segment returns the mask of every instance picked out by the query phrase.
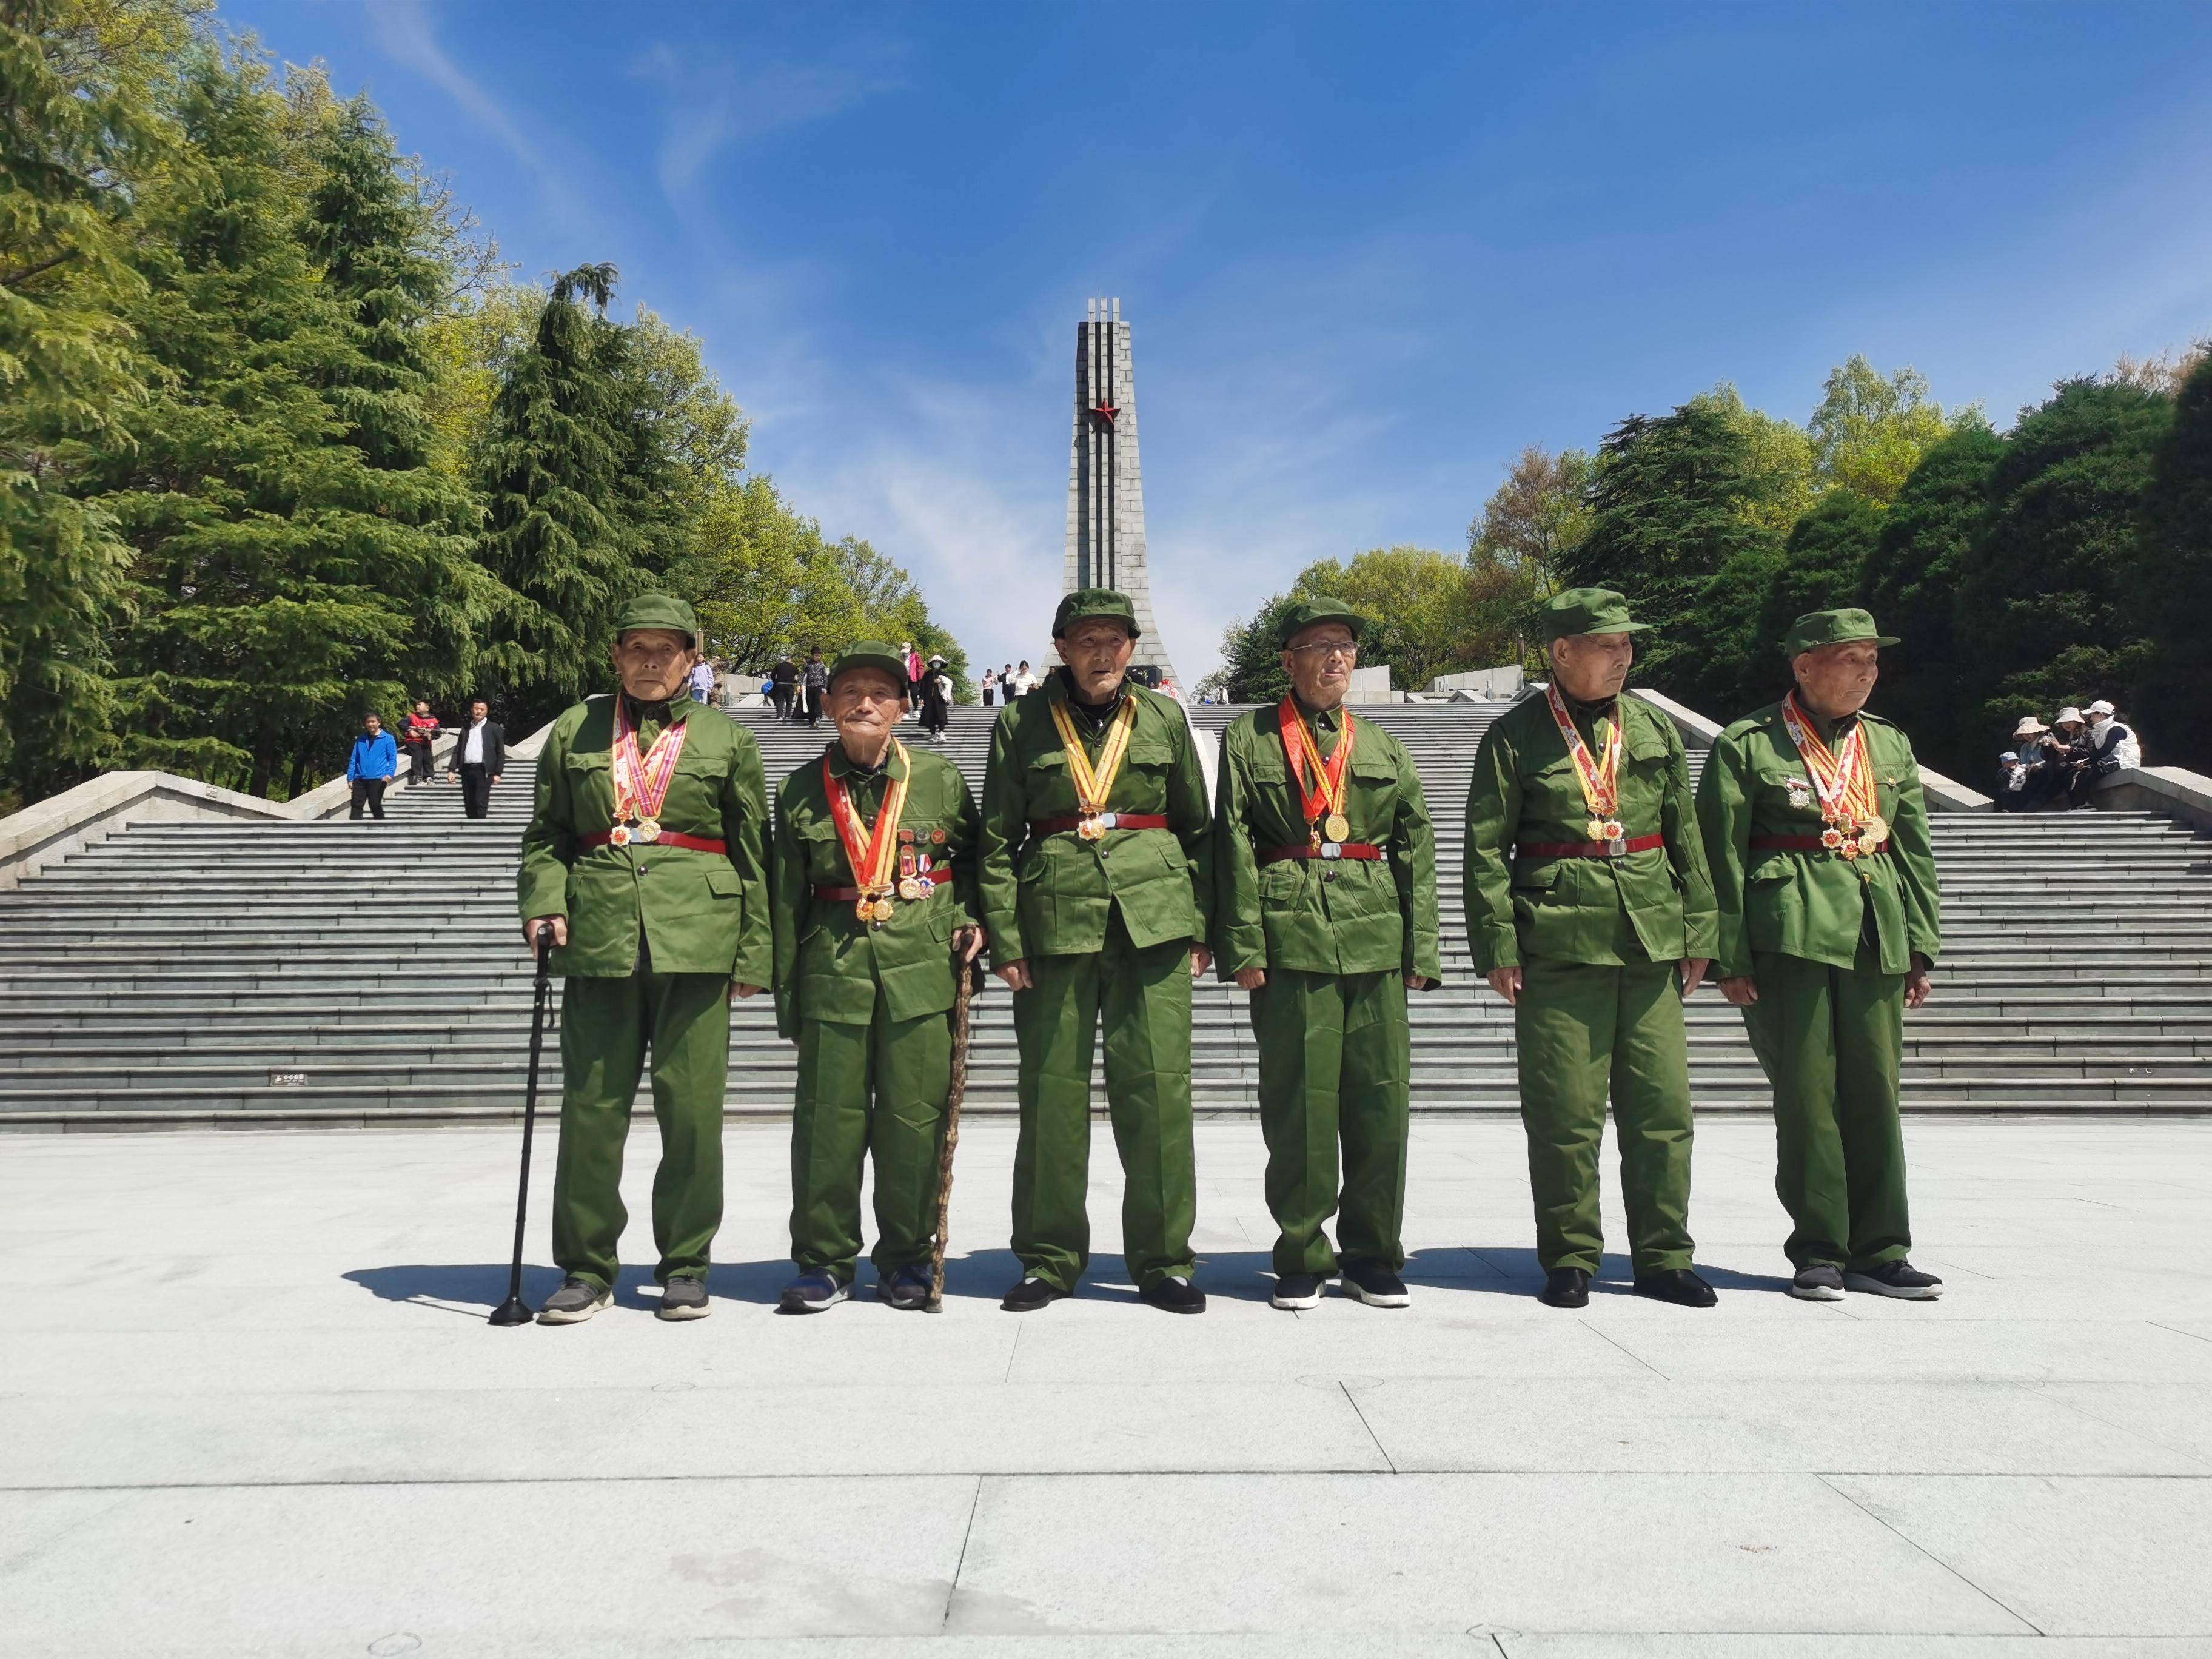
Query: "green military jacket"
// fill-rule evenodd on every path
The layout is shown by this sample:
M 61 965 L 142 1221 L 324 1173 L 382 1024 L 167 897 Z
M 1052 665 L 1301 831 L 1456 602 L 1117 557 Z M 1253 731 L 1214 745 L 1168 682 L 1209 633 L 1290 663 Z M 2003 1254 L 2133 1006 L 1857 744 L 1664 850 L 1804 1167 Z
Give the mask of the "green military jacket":
M 1841 968 L 1851 968 L 1870 911 L 1883 973 L 1905 974 L 1915 954 L 1933 963 L 1940 949 L 1940 896 L 1923 793 L 1911 743 L 1899 727 L 1863 713 L 1881 815 L 1889 827 L 1890 852 L 1848 860 L 1830 851 L 1753 850 L 1754 836 L 1817 836 L 1824 827 L 1816 793 L 1777 702 L 1729 726 L 1712 745 L 1696 802 L 1719 903 L 1720 931 L 1716 970 L 1723 978 L 1751 975 L 1753 951 L 1790 955 Z M 1815 728 L 1832 747 L 1838 728 L 1815 720 Z
M 1034 956 L 1091 953 L 1103 948 L 1110 912 L 1117 906 L 1130 939 L 1139 947 L 1206 937 L 1212 896 L 1211 814 L 1200 761 L 1185 714 L 1174 700 L 1125 681 L 1124 695 L 1136 700 L 1137 711 L 1125 759 L 1109 792 L 1106 810 L 1166 816 L 1170 830 L 1111 830 L 1095 843 L 1070 832 L 1030 836 L 1030 823 L 1076 814 L 1079 806 L 1051 708 L 1068 701 L 1064 669 L 1007 708 L 994 729 L 982 795 L 979 889 L 994 966 Z M 1076 726 L 1093 760 L 1103 744 L 1104 730 L 1092 731 L 1079 712 Z
M 1492 723 L 1478 751 L 1467 808 L 1464 901 L 1471 948 L 1478 971 L 1521 964 L 1528 958 L 1599 964 L 1711 957 L 1718 942 L 1715 898 L 1696 822 L 1685 748 L 1671 720 L 1648 704 L 1624 694 L 1614 705 L 1623 726 L 1618 815 L 1630 840 L 1658 834 L 1665 845 L 1613 859 L 1515 857 L 1516 843 L 1583 843 L 1589 816 L 1569 750 L 1540 693 L 1524 698 Z M 1589 713 L 1571 707 L 1588 744 L 1595 750 Z
M 638 970 L 645 951 L 653 972 L 723 974 L 744 983 L 767 985 L 772 970 L 765 848 L 766 791 L 761 757 L 752 734 L 725 715 L 681 696 L 665 706 L 665 719 L 688 724 L 688 735 L 658 819 L 665 830 L 726 842 L 726 854 L 649 844 L 580 846 L 581 840 L 613 827 L 615 801 L 611 768 L 615 702 L 602 694 L 569 708 L 556 720 L 539 753 L 532 819 L 523 837 L 518 898 L 520 917 L 566 916 L 569 942 L 553 955 L 555 970 L 568 977 L 623 977 Z M 638 735 L 645 750 L 660 730 L 653 705 Z
M 975 925 L 977 914 L 975 875 L 979 813 L 959 769 L 940 755 L 910 749 L 875 774 L 861 769 L 833 741 L 825 754 L 861 823 L 872 826 L 890 777 L 905 776 L 908 787 L 900 821 L 902 849 L 954 875 L 920 902 L 893 898 L 894 915 L 878 929 L 859 921 L 854 900 L 817 898 L 814 887 L 851 887 L 856 881 L 832 817 L 820 757 L 805 762 L 786 779 L 779 790 L 772 890 L 775 1005 L 780 1035 L 795 1040 L 803 1019 L 866 1025 L 873 1018 L 879 988 L 890 1018 L 902 1021 L 945 1011 L 953 1005 L 957 978 L 950 939 L 957 928 Z
M 1353 716 L 1358 732 L 1348 766 L 1346 810 L 1352 841 L 1382 847 L 1384 860 L 1284 860 L 1261 866 L 1258 856 L 1272 848 L 1306 844 L 1310 834 L 1298 787 L 1287 768 L 1278 705 L 1241 714 L 1223 733 L 1216 782 L 1214 944 L 1217 971 L 1225 980 L 1241 969 L 1277 968 L 1328 975 L 1394 971 L 1441 981 L 1440 946 L 1433 830 L 1418 775 L 1403 747 L 1380 726 Z M 1341 742 L 1342 711 L 1310 715 L 1315 736 L 1326 757 Z

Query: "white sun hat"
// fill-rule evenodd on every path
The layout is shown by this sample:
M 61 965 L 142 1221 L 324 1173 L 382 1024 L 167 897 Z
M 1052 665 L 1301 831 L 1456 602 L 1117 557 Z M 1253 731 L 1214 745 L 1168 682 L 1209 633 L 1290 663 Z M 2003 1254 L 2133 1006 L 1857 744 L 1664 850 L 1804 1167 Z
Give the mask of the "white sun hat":
M 2098 700 L 2090 704 L 2087 711 L 2090 716 L 2094 717 L 2100 715 L 2109 717 L 2115 715 L 2116 710 L 2113 703 L 2104 700 Z
M 2049 730 L 2035 715 L 2028 714 L 2021 717 L 2013 735 L 2016 738 L 2030 737 L 2043 734 Z
M 2063 725 L 2067 723 L 2083 724 L 2087 723 L 2079 709 L 2069 706 L 2061 708 L 2054 720 L 2054 725 Z

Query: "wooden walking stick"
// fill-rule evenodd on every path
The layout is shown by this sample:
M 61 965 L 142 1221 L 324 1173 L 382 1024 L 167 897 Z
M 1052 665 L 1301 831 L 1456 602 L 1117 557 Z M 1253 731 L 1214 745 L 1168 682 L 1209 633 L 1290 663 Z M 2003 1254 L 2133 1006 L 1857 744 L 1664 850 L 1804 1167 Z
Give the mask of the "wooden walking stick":
M 924 1305 L 926 1312 L 942 1313 L 953 1164 L 967 1075 L 970 1025 L 970 996 L 980 969 L 975 963 L 956 959 L 957 975 L 946 1127 L 940 1153 L 935 1238 L 931 1260 L 931 1291 Z

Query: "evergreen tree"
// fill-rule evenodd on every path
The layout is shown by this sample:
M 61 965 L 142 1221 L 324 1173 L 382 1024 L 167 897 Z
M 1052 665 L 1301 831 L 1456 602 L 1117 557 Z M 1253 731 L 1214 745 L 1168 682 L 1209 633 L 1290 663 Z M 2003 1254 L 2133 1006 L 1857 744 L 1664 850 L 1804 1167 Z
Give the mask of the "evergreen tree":
M 187 147 L 144 195 L 139 263 L 149 289 L 126 313 L 161 375 L 150 397 L 128 416 L 132 444 L 104 453 L 88 479 L 133 547 L 136 617 L 116 649 L 131 763 L 191 772 L 264 793 L 329 774 L 364 708 L 391 714 L 401 702 L 439 538 L 422 526 L 445 499 L 414 471 L 380 469 L 349 439 L 356 428 L 331 400 L 376 381 L 349 297 L 327 283 L 307 245 L 307 191 L 317 177 L 311 161 L 284 148 L 284 106 L 260 58 L 198 43 L 180 53 L 170 95 Z
M 621 473 L 637 447 L 626 426 L 621 331 L 605 318 L 618 274 L 611 264 L 580 266 L 556 279 L 543 304 L 531 343 L 505 363 L 477 474 L 489 518 L 477 557 L 519 601 L 491 622 L 482 659 L 493 698 L 514 730 L 530 731 L 604 682 L 613 623 L 623 602 L 647 586 L 636 528 L 609 508 L 624 497 Z
M 1887 513 L 1878 541 L 1862 568 L 1856 602 L 1871 611 L 1881 629 L 1902 641 L 1882 654 L 1881 682 L 1873 699 L 1877 710 L 1907 731 L 1922 758 L 1938 769 L 1970 781 L 1987 771 L 1986 741 L 1962 742 L 1959 711 L 1969 699 L 1954 632 L 1957 595 L 1967 553 L 1980 533 L 1992 477 L 2005 444 L 1977 414 L 1930 447 L 1905 479 Z
M 1606 435 L 1590 497 L 1594 519 L 1588 536 L 1559 561 L 1562 586 L 1610 586 L 1626 594 L 1638 619 L 1656 625 L 1638 639 L 1638 680 L 1674 696 L 1695 696 L 1697 616 L 1709 579 L 1731 561 L 1772 556 L 1781 538 L 1744 511 L 1763 499 L 1771 486 L 1740 426 L 1709 400 L 1694 399 L 1663 416 L 1632 416 Z
M 2203 682 L 2206 622 L 2212 617 L 2212 354 L 2201 357 L 2177 391 L 2172 423 L 2158 453 L 2143 511 L 2143 541 L 2136 593 L 2140 629 L 2153 642 L 2153 654 L 2141 681 L 2136 714 L 2147 714 L 2154 707 L 2162 759 L 2199 771 L 2212 771 L 2212 712 L 2207 709 Z
M 2053 398 L 2018 422 L 1992 474 L 1988 514 L 1966 558 L 1955 611 L 1955 637 L 1977 706 L 1966 712 L 1972 744 L 1986 755 L 2021 714 L 2104 695 L 2127 698 L 2149 662 L 2141 599 L 2137 512 L 2173 416 L 2171 398 L 2123 382 L 2078 380 L 2062 383 Z M 2162 720 L 2154 719 L 2146 740 L 2155 741 Z

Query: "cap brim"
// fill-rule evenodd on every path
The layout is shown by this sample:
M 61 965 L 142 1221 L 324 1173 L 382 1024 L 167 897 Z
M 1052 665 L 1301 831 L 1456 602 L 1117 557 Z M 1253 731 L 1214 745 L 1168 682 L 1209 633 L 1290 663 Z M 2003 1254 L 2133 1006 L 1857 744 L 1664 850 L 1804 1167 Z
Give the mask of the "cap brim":
M 1656 624 L 1638 622 L 1624 622 L 1620 623 L 1570 632 L 1564 632 L 1553 635 L 1553 639 L 1573 637 L 1589 637 L 1645 631 Z

